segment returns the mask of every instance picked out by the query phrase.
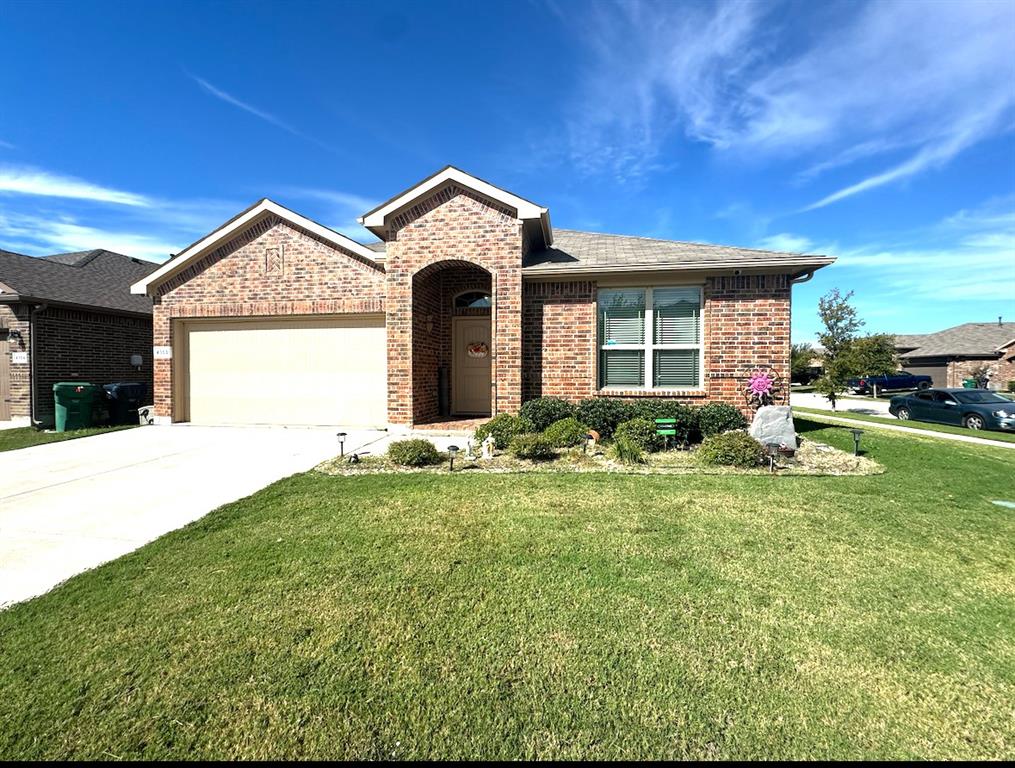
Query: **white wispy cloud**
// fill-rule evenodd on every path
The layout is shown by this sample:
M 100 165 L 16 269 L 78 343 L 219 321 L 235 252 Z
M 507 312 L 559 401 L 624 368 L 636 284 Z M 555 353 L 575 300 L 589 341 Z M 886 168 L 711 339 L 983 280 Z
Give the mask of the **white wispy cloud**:
M 809 253 L 814 246 L 814 242 L 809 238 L 804 236 L 788 233 L 781 233 L 764 237 L 757 243 L 757 247 L 766 250 L 794 253 Z
M 335 231 L 362 242 L 376 239 L 358 223 L 357 218 L 366 212 L 376 207 L 378 201 L 359 195 L 338 190 L 307 187 L 278 187 L 275 192 L 287 198 L 313 201 L 324 206 L 323 213 L 317 217 L 321 222 Z
M 155 261 L 163 261 L 178 246 L 161 239 L 157 235 L 103 228 L 85 224 L 69 216 L 58 218 L 0 211 L 0 237 L 8 248 L 31 255 L 45 255 L 58 252 L 68 252 L 91 249 L 100 247 L 139 258 Z
M 126 206 L 149 207 L 153 202 L 146 196 L 103 186 L 77 178 L 55 174 L 29 167 L 0 166 L 0 194 L 19 195 L 80 199 Z
M 573 24 L 591 57 L 566 127 L 572 161 L 585 172 L 609 172 L 621 179 L 633 179 L 666 166 L 674 139 L 681 137 L 756 161 L 800 162 L 799 181 L 812 182 L 833 169 L 892 155 L 884 168 L 819 198 L 810 208 L 821 207 L 944 165 L 977 142 L 1012 128 L 1015 109 L 1015 4 L 978 0 L 963 2 L 873 2 L 822 7 L 822 25 L 806 38 L 779 13 L 779 5 L 730 0 L 709 4 L 658 4 L 634 0 L 620 4 L 598 4 Z
M 4 140 L 0 140 L 0 148 L 13 150 L 18 148 L 13 144 Z
M 986 202 L 978 208 L 964 210 L 890 245 L 864 245 L 832 250 L 839 259 L 831 269 L 853 272 L 860 283 L 875 279 L 880 293 L 897 296 L 906 303 L 953 301 L 1001 302 L 1015 309 L 1011 286 L 1015 283 L 1015 211 L 1011 197 Z
M 349 153 L 332 146 L 296 128 L 282 119 L 267 111 L 252 105 L 225 91 L 199 76 L 187 73 L 189 77 L 193 80 L 208 94 L 226 103 L 250 114 L 293 135 L 310 142 L 330 152 L 347 157 Z

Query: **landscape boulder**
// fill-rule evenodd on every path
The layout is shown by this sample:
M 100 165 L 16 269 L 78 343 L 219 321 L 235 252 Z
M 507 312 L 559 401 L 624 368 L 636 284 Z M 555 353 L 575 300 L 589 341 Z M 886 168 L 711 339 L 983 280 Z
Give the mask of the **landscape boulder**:
M 790 406 L 763 406 L 757 411 L 749 430 L 750 435 L 763 444 L 778 444 L 794 451 L 798 446 L 798 444 Z

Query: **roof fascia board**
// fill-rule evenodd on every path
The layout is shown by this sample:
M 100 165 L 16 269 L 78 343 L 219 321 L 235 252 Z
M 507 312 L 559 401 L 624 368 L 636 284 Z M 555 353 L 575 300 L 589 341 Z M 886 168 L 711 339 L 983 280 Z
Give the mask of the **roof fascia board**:
M 651 272 L 667 273 L 674 272 L 705 272 L 748 270 L 755 273 L 762 271 L 770 272 L 774 269 L 792 271 L 811 268 L 816 269 L 829 265 L 835 261 L 834 256 L 821 259 L 810 258 L 804 259 L 785 259 L 776 261 L 754 260 L 730 260 L 667 265 L 656 264 L 640 265 L 603 265 L 583 267 L 570 267 L 538 266 L 524 267 L 522 271 L 523 277 L 554 277 L 583 276 L 632 272 L 646 273 Z
M 359 223 L 368 228 L 382 228 L 386 217 L 432 191 L 446 182 L 455 182 L 480 194 L 515 209 L 519 219 L 538 219 L 548 214 L 548 210 L 453 167 L 448 167 L 407 190 L 380 207 L 358 218 Z M 544 227 L 548 227 L 548 220 Z
M 256 220 L 267 214 L 273 214 L 290 223 L 314 234 L 326 241 L 358 256 L 376 265 L 375 254 L 369 249 L 353 240 L 288 209 L 268 199 L 263 199 L 205 237 L 190 246 L 143 279 L 131 285 L 131 293 L 144 295 L 149 293 L 152 288 L 176 274 L 189 264 L 199 259 L 224 242 L 230 239 Z

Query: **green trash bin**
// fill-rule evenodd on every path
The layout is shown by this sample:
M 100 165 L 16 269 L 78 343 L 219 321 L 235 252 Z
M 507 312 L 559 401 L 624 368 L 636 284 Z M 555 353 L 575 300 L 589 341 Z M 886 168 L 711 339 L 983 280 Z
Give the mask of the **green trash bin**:
M 973 389 L 977 388 L 977 381 L 974 379 L 970 379 L 966 378 L 968 379 L 964 379 L 962 384 L 963 388 Z
M 93 411 L 96 398 L 100 390 L 99 386 L 86 382 L 60 382 L 53 385 L 56 431 L 61 432 L 89 427 L 93 425 Z

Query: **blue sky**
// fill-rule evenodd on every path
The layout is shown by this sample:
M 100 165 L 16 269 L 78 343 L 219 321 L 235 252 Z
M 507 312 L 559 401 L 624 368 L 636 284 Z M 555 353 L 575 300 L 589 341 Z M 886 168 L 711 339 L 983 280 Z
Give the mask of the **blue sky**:
M 372 238 L 354 222 L 357 215 L 449 162 L 550 208 L 556 227 L 832 254 L 840 261 L 794 291 L 794 339 L 813 340 L 817 298 L 833 286 L 852 291 L 869 331 L 920 333 L 968 321 L 1015 317 L 1015 2 L 574 2 L 551 0 L 496 2 L 61 3 L 0 1 L 0 248 L 35 254 L 103 247 L 158 261 L 177 251 L 264 195 L 365 242 Z

